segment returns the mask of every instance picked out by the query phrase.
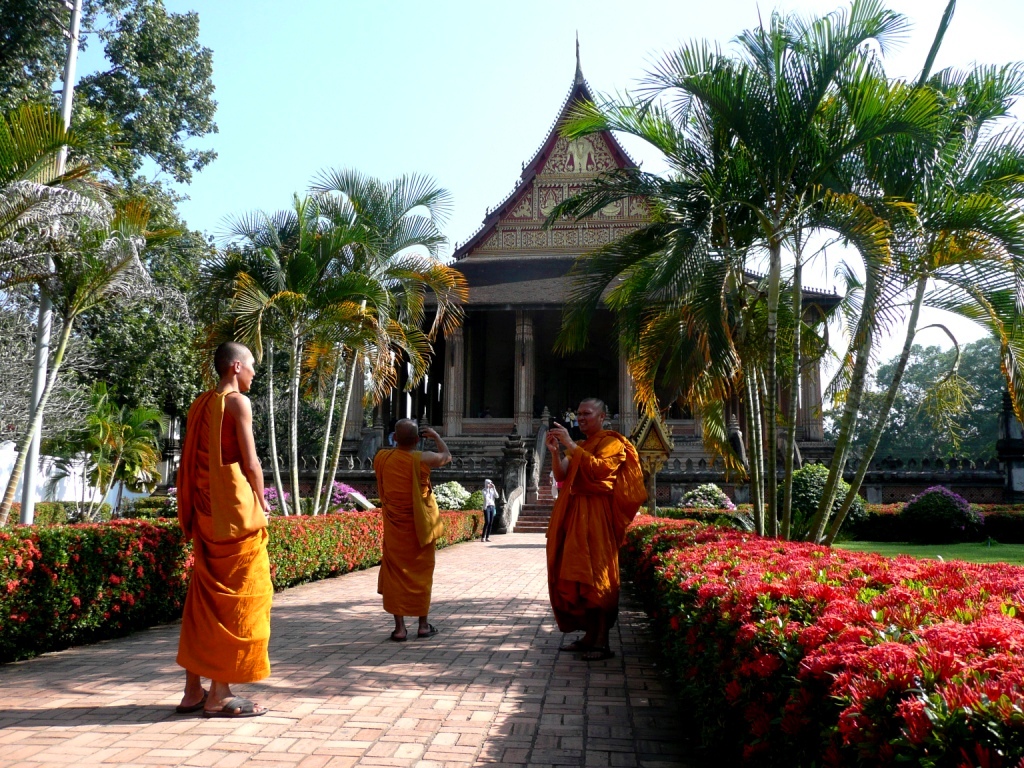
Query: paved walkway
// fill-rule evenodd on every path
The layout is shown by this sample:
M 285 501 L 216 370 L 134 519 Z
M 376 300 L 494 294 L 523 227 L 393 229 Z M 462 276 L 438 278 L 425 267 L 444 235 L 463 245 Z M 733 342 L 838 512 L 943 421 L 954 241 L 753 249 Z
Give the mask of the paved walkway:
M 489 766 L 691 766 L 677 741 L 678 716 L 646 651 L 643 614 L 625 605 L 612 645 L 619 652 L 614 660 L 587 664 L 557 650 L 563 639 L 552 619 L 546 593 L 543 534 L 509 534 L 488 543 L 472 542 L 438 552 L 432 621 L 441 631 L 435 638 L 396 643 L 386 640 L 394 622 L 383 614 L 376 590 L 377 568 L 291 589 L 275 596 L 271 652 L 273 676 L 257 685 L 237 687 L 271 708 L 265 717 L 228 721 L 173 715 L 183 676 L 174 662 L 178 626 L 162 626 L 120 639 L 0 667 L 0 764 L 3 768 L 77 765 L 286 766 L 415 766 L 422 768 Z

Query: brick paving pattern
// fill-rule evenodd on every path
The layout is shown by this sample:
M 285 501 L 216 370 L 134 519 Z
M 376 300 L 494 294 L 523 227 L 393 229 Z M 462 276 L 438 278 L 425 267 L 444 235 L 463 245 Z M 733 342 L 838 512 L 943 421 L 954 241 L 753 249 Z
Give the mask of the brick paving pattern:
M 511 534 L 438 552 L 431 620 L 441 631 L 434 638 L 397 643 L 386 640 L 394 622 L 383 613 L 376 590 L 377 568 L 286 590 L 275 597 L 272 619 L 272 677 L 258 684 L 235 687 L 271 709 L 264 717 L 234 720 L 175 715 L 184 675 L 174 663 L 178 626 L 155 627 L 122 639 L 74 649 L 0 667 L 0 766 L 7 768 L 98 765 L 255 767 L 402 766 L 425 768 L 484 766 L 698 766 L 679 740 L 679 717 L 647 652 L 643 614 L 626 604 L 613 637 L 615 659 L 588 664 L 556 649 L 565 640 L 554 624 L 547 601 L 543 534 Z

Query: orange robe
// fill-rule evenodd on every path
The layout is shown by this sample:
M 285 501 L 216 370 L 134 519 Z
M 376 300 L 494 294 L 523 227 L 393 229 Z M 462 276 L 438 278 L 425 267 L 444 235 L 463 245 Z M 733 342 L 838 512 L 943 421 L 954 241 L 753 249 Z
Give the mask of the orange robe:
M 378 593 L 383 596 L 383 608 L 388 613 L 401 616 L 425 616 L 429 613 L 435 557 L 435 541 L 442 531 L 439 512 L 430 485 L 430 469 L 420 463 L 420 451 L 380 450 L 373 461 L 381 500 L 384 527 L 383 554 L 378 581 Z
M 609 612 L 613 624 L 617 614 L 620 586 L 618 551 L 624 540 L 625 530 L 647 495 L 636 451 L 626 438 L 613 431 L 602 431 L 581 442 L 571 456 L 567 475 L 554 506 L 547 533 L 547 555 L 549 594 L 559 629 L 564 632 L 586 630 L 585 613 L 593 608 Z
M 273 593 L 267 550 L 266 520 L 256 495 L 240 468 L 241 453 L 234 430 L 222 431 L 225 396 L 209 390 L 196 399 L 189 411 L 186 436 L 178 478 L 179 522 L 193 542 L 194 564 L 183 614 L 177 662 L 188 671 L 225 683 L 255 682 L 270 675 L 268 648 L 270 632 L 270 611 Z

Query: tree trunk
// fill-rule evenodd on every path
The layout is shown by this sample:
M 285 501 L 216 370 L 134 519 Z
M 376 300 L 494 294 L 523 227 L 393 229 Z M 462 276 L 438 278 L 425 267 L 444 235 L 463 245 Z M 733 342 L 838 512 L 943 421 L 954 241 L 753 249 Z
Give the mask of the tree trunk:
M 65 354 L 73 323 L 73 318 L 65 319 L 55 356 L 43 391 L 27 431 L 18 447 L 17 457 L 2 500 L 0 504 L 0 527 L 6 526 L 13 503 L 16 489 L 23 473 L 30 444 L 36 432 L 41 429 L 45 408 L 56 381 L 57 376 Z M 24 524 L 31 524 L 33 520 L 20 520 Z
M 285 500 L 282 480 L 280 471 L 276 437 L 276 427 L 274 389 L 274 359 L 273 344 L 268 342 L 268 396 L 269 418 L 269 433 L 272 471 L 278 498 L 279 509 L 284 516 L 289 516 L 289 509 Z
M 825 544 L 831 546 L 856 498 L 885 429 L 886 424 L 910 357 L 921 308 L 926 291 L 927 277 L 921 276 L 917 283 L 915 297 L 907 329 L 904 346 L 897 364 L 894 374 L 869 437 L 865 451 L 850 488 L 829 529 Z
M 817 511 L 810 525 L 810 540 L 817 543 L 823 539 L 837 491 L 839 482 L 842 478 L 848 453 L 852 442 L 864 389 L 874 337 L 874 312 L 881 290 L 881 276 L 872 277 L 869 270 L 861 319 L 857 329 L 854 341 L 859 337 L 860 343 L 855 350 L 855 363 L 840 425 L 840 429 L 829 473 Z
M 335 442 L 330 474 L 328 480 L 332 487 L 337 472 L 340 459 L 340 454 L 345 432 L 351 400 L 351 396 L 358 367 L 358 356 L 353 348 L 351 367 L 347 384 L 343 407 Z M 329 492 L 323 506 L 323 515 L 329 511 L 330 493 Z
M 795 460 L 796 444 L 797 415 L 799 404 L 801 361 L 802 290 L 802 266 L 798 249 L 794 268 L 792 301 L 795 320 L 793 336 L 793 357 L 790 388 L 789 407 L 787 417 L 786 450 L 784 462 L 782 523 L 781 530 L 782 538 L 787 540 L 791 538 L 793 476 Z
M 768 295 L 767 342 L 766 401 L 765 419 L 767 423 L 766 435 L 767 441 L 766 484 L 767 508 L 766 535 L 772 537 L 778 536 L 777 483 L 778 387 L 777 364 L 778 310 L 780 300 L 781 282 L 781 244 L 774 232 L 770 244 L 770 261 Z
M 301 494 L 299 482 L 298 425 L 299 403 L 301 380 L 301 342 L 298 332 L 293 328 L 291 350 L 291 399 L 289 436 L 290 440 L 292 507 L 296 515 L 302 515 Z
M 331 430 L 333 421 L 339 376 L 343 363 L 343 358 L 340 351 L 332 384 L 330 403 L 328 409 L 322 448 L 318 469 L 317 479 L 313 496 L 313 507 L 312 512 L 315 516 L 320 513 L 321 499 L 325 469 L 331 436 Z M 333 488 L 333 475 L 328 484 L 327 497 L 330 498 Z
M 756 532 L 760 535 L 764 535 L 765 527 L 765 520 L 763 498 L 763 477 L 761 469 L 759 443 L 761 442 L 760 425 L 757 415 L 759 407 L 756 390 L 756 383 L 748 373 L 745 377 L 744 385 L 746 404 L 746 413 L 748 449 L 750 493 Z

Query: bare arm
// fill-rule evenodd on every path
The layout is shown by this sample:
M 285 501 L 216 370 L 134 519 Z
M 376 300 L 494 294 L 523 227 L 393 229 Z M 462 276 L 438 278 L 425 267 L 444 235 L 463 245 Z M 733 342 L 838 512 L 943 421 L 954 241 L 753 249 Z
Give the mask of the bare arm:
M 451 453 L 441 437 L 436 431 L 428 427 L 421 429 L 421 434 L 425 437 L 433 439 L 439 451 L 435 452 L 424 451 L 421 455 L 421 463 L 431 468 L 437 468 L 446 465 L 452 461 Z
M 269 512 L 269 506 L 264 497 L 263 471 L 256 450 L 253 433 L 251 404 L 248 398 L 239 394 L 237 397 L 231 396 L 226 398 L 225 409 L 234 419 L 237 439 L 241 454 L 240 467 L 260 502 L 264 512 Z
M 562 482 L 568 474 L 569 461 L 567 457 L 560 456 L 558 436 L 550 430 L 545 440 L 545 444 L 551 454 L 552 471 L 554 472 L 556 481 Z

